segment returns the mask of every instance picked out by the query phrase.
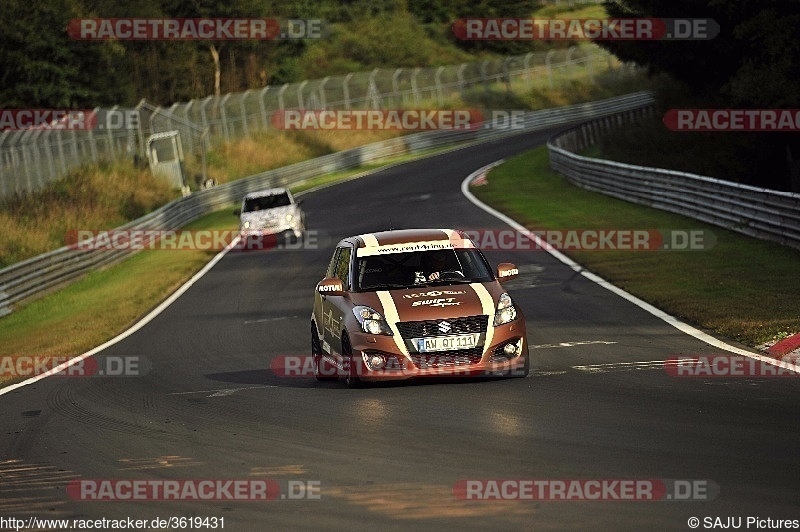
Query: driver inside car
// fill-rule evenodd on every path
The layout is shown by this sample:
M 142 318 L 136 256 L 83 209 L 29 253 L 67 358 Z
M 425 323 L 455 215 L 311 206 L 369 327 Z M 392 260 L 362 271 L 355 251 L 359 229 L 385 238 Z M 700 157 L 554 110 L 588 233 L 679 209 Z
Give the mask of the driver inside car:
M 438 280 L 443 272 L 451 270 L 448 266 L 447 255 L 443 252 L 430 252 L 423 255 L 420 265 L 423 271 L 415 271 L 415 284 L 424 283 L 430 281 Z

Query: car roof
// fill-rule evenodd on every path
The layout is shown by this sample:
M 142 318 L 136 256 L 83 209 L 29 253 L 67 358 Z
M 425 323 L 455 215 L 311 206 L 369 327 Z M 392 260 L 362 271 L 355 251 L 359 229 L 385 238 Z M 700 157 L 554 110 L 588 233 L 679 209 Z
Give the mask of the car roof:
M 257 197 L 261 197 L 279 194 L 288 193 L 289 191 L 285 188 L 269 188 L 271 189 L 266 189 L 249 193 L 243 198 L 248 199 Z
M 434 250 L 438 244 L 444 248 L 461 247 L 474 247 L 473 243 L 462 231 L 453 229 L 402 229 L 361 234 L 343 240 L 354 244 L 359 250 L 359 255 L 379 254 L 383 252 L 390 252 L 395 248 L 399 247 L 398 251 L 402 250 L 406 245 L 412 245 L 421 243 L 432 244 Z

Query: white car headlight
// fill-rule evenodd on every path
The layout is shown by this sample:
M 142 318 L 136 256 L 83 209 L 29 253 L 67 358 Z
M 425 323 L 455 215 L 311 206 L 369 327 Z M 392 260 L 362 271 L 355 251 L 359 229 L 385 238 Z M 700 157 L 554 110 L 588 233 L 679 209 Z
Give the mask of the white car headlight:
M 387 323 L 381 314 L 369 307 L 360 305 L 353 308 L 353 312 L 358 321 L 361 326 L 362 331 L 371 334 L 392 336 L 393 334 Z
M 293 214 L 290 213 L 285 216 L 287 222 L 291 222 L 293 219 Z
M 251 224 L 250 225 L 250 221 L 245 221 L 242 227 L 245 229 L 249 229 Z
M 502 325 L 510 322 L 516 319 L 517 313 L 511 297 L 507 293 L 503 293 L 500 297 L 498 303 L 495 315 L 494 324 L 496 326 Z

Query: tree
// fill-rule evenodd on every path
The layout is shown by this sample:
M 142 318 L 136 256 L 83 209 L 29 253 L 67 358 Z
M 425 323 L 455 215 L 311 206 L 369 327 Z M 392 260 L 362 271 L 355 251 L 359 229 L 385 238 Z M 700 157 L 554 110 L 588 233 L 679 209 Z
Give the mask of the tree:
M 711 18 L 717 21 L 720 27 L 720 34 L 712 40 L 682 41 L 603 41 L 597 43 L 625 61 L 633 61 L 649 68 L 651 72 L 665 72 L 689 86 L 696 95 L 713 101 L 720 99 L 731 105 L 772 107 L 797 106 L 800 101 L 800 46 L 795 35 L 800 19 L 800 0 L 754 0 L 732 2 L 728 0 L 630 0 L 623 2 L 605 2 L 610 17 Z
M 24 0 L 4 0 L 0 5 L 0 16 L 4 22 L 4 41 L 0 54 L 0 99 L 5 107 L 42 108 L 91 108 L 128 99 L 130 87 L 126 69 L 116 67 L 125 50 L 115 42 L 87 43 L 71 40 L 66 31 L 68 20 L 81 16 L 76 0 L 53 0 L 46 2 L 31 2 Z

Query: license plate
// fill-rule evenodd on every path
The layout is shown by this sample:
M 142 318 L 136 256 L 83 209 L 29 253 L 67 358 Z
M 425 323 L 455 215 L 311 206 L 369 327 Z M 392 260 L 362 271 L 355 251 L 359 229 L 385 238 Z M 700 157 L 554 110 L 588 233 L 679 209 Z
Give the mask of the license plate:
M 466 349 L 476 347 L 480 335 L 476 333 L 470 334 L 454 336 L 423 338 L 417 339 L 418 352 L 422 353 Z

